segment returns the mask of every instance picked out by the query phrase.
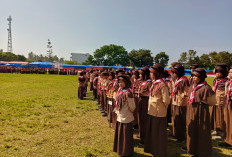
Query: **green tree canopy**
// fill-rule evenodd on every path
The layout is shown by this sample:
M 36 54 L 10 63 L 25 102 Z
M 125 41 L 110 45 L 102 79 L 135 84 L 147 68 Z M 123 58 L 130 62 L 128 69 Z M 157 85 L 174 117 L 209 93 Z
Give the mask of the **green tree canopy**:
M 80 65 L 82 64 L 75 61 L 64 61 L 64 64 L 76 65 Z
M 110 45 L 105 45 L 98 49 L 94 52 L 94 59 L 95 59 L 97 64 L 99 65 L 110 66 L 117 65 L 121 65 L 125 66 L 129 64 L 129 59 L 128 54 L 124 47 L 122 46 L 120 46 L 112 44 Z
M 86 61 L 81 64 L 85 65 L 97 65 L 97 62 L 92 55 L 89 55 L 89 56 Z
M 200 61 L 200 59 L 197 55 L 196 57 L 197 52 L 193 50 L 189 50 L 188 52 L 182 52 L 178 61 L 178 62 L 182 63 L 185 67 L 185 68 L 189 68 L 192 64 L 199 63 Z
M 10 52 L 0 52 L 0 60 L 3 61 L 26 61 L 26 57 L 22 55 L 15 55 L 14 53 Z
M 141 49 L 137 50 L 132 50 L 128 55 L 130 59 L 132 67 L 133 66 L 141 67 L 146 66 L 152 66 L 153 64 L 153 58 L 151 54 L 151 50 L 144 49 Z
M 164 67 L 166 67 L 168 63 L 169 59 L 169 57 L 165 52 L 161 52 L 159 53 L 155 56 L 154 61 L 156 64 L 159 64 L 163 66 Z

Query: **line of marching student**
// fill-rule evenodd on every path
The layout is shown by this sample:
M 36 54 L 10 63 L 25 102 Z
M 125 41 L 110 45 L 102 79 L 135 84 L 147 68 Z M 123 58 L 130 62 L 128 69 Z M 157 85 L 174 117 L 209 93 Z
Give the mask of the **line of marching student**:
M 215 68 L 216 77 L 213 82 L 213 89 L 208 84 L 205 79 L 207 78 L 206 71 L 195 64 L 191 66 L 191 77 L 188 79 L 184 74 L 184 66 L 177 62 L 173 62 L 171 70 L 171 76 L 161 65 L 157 64 L 151 67 L 144 67 L 140 70 L 131 70 L 128 72 L 124 69 L 103 71 L 93 70 L 89 72 L 82 71 L 78 79 L 79 85 L 78 92 L 78 96 L 81 100 L 86 94 L 88 82 L 90 80 L 90 88 L 93 92 L 94 99 L 98 101 L 99 108 L 104 116 L 106 116 L 110 126 L 115 130 L 113 150 L 120 156 L 133 156 L 134 151 L 133 136 L 133 128 L 138 127 L 139 133 L 137 136 L 140 140 L 140 144 L 144 145 L 144 152 L 150 153 L 155 157 L 167 157 L 167 129 L 168 123 L 172 123 L 172 134 L 178 143 L 186 143 L 186 147 L 181 147 L 193 156 L 204 157 L 212 157 L 212 144 L 211 139 L 212 135 L 222 138 L 225 142 L 218 144 L 223 147 L 231 148 L 232 140 L 232 66 L 228 70 L 226 64 L 219 62 Z

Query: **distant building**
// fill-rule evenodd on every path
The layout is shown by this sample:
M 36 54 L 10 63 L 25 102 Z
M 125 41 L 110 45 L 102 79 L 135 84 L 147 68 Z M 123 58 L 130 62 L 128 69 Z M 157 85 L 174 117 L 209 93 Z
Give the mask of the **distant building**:
M 89 53 L 71 53 L 71 60 L 73 61 L 77 61 L 75 62 L 81 63 L 85 62 L 90 55 Z

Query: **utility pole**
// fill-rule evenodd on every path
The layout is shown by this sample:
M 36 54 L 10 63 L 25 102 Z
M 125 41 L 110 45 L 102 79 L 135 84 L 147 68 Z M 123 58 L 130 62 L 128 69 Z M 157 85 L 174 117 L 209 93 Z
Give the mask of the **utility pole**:
M 10 15 L 8 19 L 7 17 L 7 21 L 9 21 L 8 26 L 9 24 L 9 28 L 7 29 L 8 33 L 8 41 L 7 52 L 13 52 L 12 47 L 12 40 L 11 27 L 11 23 L 12 19 Z

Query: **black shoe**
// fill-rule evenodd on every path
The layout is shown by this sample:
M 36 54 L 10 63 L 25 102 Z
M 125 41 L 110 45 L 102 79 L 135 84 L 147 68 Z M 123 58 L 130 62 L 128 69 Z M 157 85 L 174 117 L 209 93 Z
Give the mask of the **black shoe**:
M 138 138 L 140 138 L 140 135 L 135 136 Z
M 140 140 L 139 145 L 144 146 L 144 142 L 142 140 L 141 142 Z
M 106 117 L 108 115 L 105 113 L 101 116 Z
M 187 147 L 186 146 L 182 146 L 184 147 L 181 147 L 181 150 L 185 152 L 187 151 Z
M 218 146 L 226 148 L 232 147 L 232 146 L 226 143 L 227 142 L 221 142 L 223 143 L 219 143 Z

